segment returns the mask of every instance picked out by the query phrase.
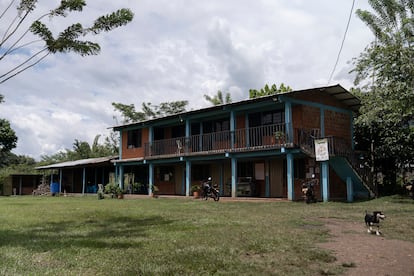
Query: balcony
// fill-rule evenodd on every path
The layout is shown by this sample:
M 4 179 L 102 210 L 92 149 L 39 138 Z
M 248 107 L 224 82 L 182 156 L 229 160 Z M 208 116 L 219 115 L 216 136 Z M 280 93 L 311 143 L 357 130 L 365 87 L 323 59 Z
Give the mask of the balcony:
M 242 129 L 238 129 L 234 131 L 223 131 L 185 137 L 181 137 L 159 140 L 144 144 L 145 150 L 145 158 L 162 158 L 178 156 L 205 155 L 229 152 L 243 152 L 263 150 L 274 149 L 293 146 L 292 139 L 289 139 L 286 130 L 286 124 L 276 124 Z

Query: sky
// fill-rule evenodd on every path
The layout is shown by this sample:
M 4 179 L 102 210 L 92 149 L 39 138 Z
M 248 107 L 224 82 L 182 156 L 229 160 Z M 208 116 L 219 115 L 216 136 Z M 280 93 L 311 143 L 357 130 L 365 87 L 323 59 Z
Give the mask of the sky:
M 231 94 L 233 102 L 247 99 L 249 89 L 260 89 L 266 84 L 287 84 L 295 90 L 338 84 L 347 89 L 353 87 L 354 75 L 349 73 L 354 67 L 353 62 L 373 39 L 371 32 L 355 14 L 356 9 L 371 10 L 367 0 L 356 0 L 348 31 L 336 69 L 330 82 L 329 78 L 334 67 L 345 31 L 352 4 L 352 0 L 211 0 L 207 1 L 189 0 L 103 0 L 95 1 L 89 0 L 83 12 L 72 14 L 63 20 L 42 20 L 56 33 L 75 22 L 81 22 L 84 26 L 91 25 L 95 18 L 121 8 L 130 8 L 135 14 L 133 22 L 114 31 L 89 38 L 101 46 L 100 55 L 83 57 L 72 53 L 50 55 L 36 66 L 0 85 L 0 92 L 6 101 L 0 105 L 0 117 L 9 120 L 18 138 L 17 148 L 12 151 L 16 154 L 30 156 L 40 161 L 41 156 L 54 154 L 65 149 L 72 149 L 75 139 L 92 143 L 96 135 L 108 136 L 111 128 L 122 123 L 122 117 L 113 108 L 112 103 L 134 104 L 139 111 L 142 102 L 158 103 L 181 100 L 188 100 L 188 110 L 212 106 L 204 99 L 204 95 L 214 96 L 220 90 Z M 0 73 L 40 47 L 36 45 L 16 52 L 0 61 Z M 40 1 L 36 10 L 37 15 L 54 8 L 61 1 Z M 0 19 L 0 33 L 2 37 L 14 11 L 13 9 Z M 10 1 L 0 0 L 0 15 Z

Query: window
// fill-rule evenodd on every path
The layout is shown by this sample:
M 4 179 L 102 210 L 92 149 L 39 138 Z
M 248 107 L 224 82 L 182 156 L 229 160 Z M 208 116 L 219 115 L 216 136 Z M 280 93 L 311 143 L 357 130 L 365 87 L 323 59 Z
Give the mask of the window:
M 127 147 L 130 148 L 137 148 L 142 146 L 142 130 L 140 129 L 136 129 L 134 130 L 129 130 L 127 133 Z
M 251 127 L 255 127 L 267 125 L 278 124 L 283 124 L 285 120 L 284 121 L 285 118 L 284 111 L 270 111 L 268 112 L 260 112 L 249 114 L 249 126 Z

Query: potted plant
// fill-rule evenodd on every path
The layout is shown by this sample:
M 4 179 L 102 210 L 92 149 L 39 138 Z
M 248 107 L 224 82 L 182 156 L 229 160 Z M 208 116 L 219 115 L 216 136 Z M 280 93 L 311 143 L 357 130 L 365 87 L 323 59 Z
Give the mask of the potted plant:
M 109 184 L 105 185 L 104 192 L 111 195 L 111 198 L 123 198 L 123 191 L 119 186 L 114 183 L 107 183 Z
M 192 193 L 193 193 L 193 197 L 195 198 L 199 198 L 199 196 L 200 186 L 198 185 L 193 185 L 191 189 Z
M 159 197 L 158 196 L 159 189 L 156 185 L 152 185 L 151 188 L 151 196 L 155 198 Z
M 274 134 L 275 142 L 278 144 L 284 144 L 285 140 L 285 133 L 282 131 L 276 131 Z
M 123 199 L 124 197 L 124 192 L 118 185 L 115 190 L 116 197 L 119 199 Z

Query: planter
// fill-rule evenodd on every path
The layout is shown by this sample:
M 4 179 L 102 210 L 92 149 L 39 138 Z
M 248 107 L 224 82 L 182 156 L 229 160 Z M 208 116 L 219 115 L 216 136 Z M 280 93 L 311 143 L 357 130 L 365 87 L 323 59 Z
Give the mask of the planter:
M 198 191 L 194 191 L 193 194 L 193 196 L 195 199 L 199 198 L 199 192 Z

